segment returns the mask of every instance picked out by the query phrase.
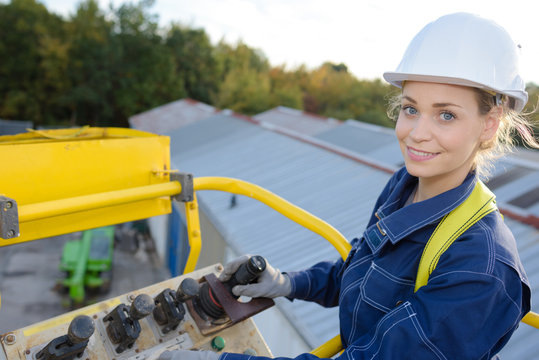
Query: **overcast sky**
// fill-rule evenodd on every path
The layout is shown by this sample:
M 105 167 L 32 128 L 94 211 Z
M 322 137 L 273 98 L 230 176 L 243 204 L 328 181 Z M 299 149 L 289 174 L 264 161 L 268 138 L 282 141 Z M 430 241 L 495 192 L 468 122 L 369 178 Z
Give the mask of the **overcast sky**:
M 507 29 L 517 43 L 522 45 L 521 72 L 526 82 L 539 83 L 539 34 L 537 23 L 539 5 L 536 1 L 522 0 L 501 1 L 497 0 L 447 0 L 443 1 L 429 0 L 414 1 L 398 0 L 157 0 L 152 10 L 159 15 L 160 24 L 164 26 L 173 21 L 197 28 L 204 28 L 215 45 L 222 37 L 231 44 L 241 39 L 249 46 L 262 50 L 272 65 L 287 64 L 289 68 L 305 63 L 311 69 L 327 61 L 346 64 L 351 72 L 359 78 L 381 78 L 382 72 L 394 70 L 411 38 L 427 23 L 445 14 L 461 11 L 472 12 L 495 21 Z M 77 0 L 42 0 L 49 10 L 65 15 L 75 12 Z M 108 8 L 110 0 L 99 0 L 102 9 Z M 118 6 L 123 0 L 112 0 L 113 5 Z

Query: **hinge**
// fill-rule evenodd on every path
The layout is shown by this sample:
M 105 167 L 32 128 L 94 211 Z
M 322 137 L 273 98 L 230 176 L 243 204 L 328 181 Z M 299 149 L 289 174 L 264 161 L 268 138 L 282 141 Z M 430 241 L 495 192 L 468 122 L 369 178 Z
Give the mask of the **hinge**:
M 9 239 L 14 238 L 19 236 L 19 230 L 18 207 L 16 201 L 7 197 L 0 195 L 0 238 L 5 239 Z

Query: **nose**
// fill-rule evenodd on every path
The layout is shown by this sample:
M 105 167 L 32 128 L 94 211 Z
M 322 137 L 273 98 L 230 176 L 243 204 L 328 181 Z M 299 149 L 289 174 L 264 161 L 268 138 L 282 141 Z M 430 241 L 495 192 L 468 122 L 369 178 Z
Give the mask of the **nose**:
M 416 142 L 426 141 L 430 140 L 432 135 L 430 127 L 430 122 L 427 116 L 422 115 L 416 117 L 411 130 L 409 134 L 410 138 Z

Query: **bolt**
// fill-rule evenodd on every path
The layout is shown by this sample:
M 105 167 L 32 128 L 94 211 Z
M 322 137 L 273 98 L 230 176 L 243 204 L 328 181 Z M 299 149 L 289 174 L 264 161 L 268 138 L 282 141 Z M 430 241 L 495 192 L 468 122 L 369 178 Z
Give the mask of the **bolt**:
M 216 268 L 217 271 L 220 272 L 224 269 L 223 268 L 222 265 L 217 265 Z
M 136 297 L 134 294 L 130 294 L 128 297 L 128 298 L 130 301 L 134 301 Z
M 12 208 L 13 205 L 12 202 L 8 201 L 7 203 L 6 201 L 5 207 L 6 205 L 6 209 L 8 209 Z
M 191 210 L 195 210 L 196 208 L 195 204 L 194 203 L 190 203 L 190 205 L 189 205 Z
M 98 317 L 97 314 L 94 314 L 93 317 L 95 319 L 99 318 Z
M 200 234 L 201 233 L 197 230 L 193 230 L 195 231 L 192 231 L 192 236 L 194 237 L 198 237 Z
M 13 334 L 9 334 L 5 336 L 4 341 L 6 345 L 11 345 L 15 343 L 16 341 L 16 336 Z
M 13 230 L 9 230 L 7 236 L 10 238 L 15 236 L 15 231 Z
M 24 352 L 27 354 L 30 354 L 31 351 L 28 349 Z

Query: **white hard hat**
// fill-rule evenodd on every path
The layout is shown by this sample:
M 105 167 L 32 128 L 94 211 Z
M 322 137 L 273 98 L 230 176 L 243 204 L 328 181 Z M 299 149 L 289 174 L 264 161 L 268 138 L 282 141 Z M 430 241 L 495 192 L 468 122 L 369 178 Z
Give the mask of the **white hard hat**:
M 515 111 L 522 111 L 528 99 L 528 95 L 525 89 L 525 84 L 518 71 L 518 47 L 507 32 L 500 26 L 492 21 L 467 13 L 457 13 L 444 16 L 425 26 L 412 40 L 395 72 L 387 72 L 383 74 L 385 80 L 398 87 L 402 87 L 403 82 L 407 80 L 453 84 L 480 88 L 509 96 L 515 100 Z

